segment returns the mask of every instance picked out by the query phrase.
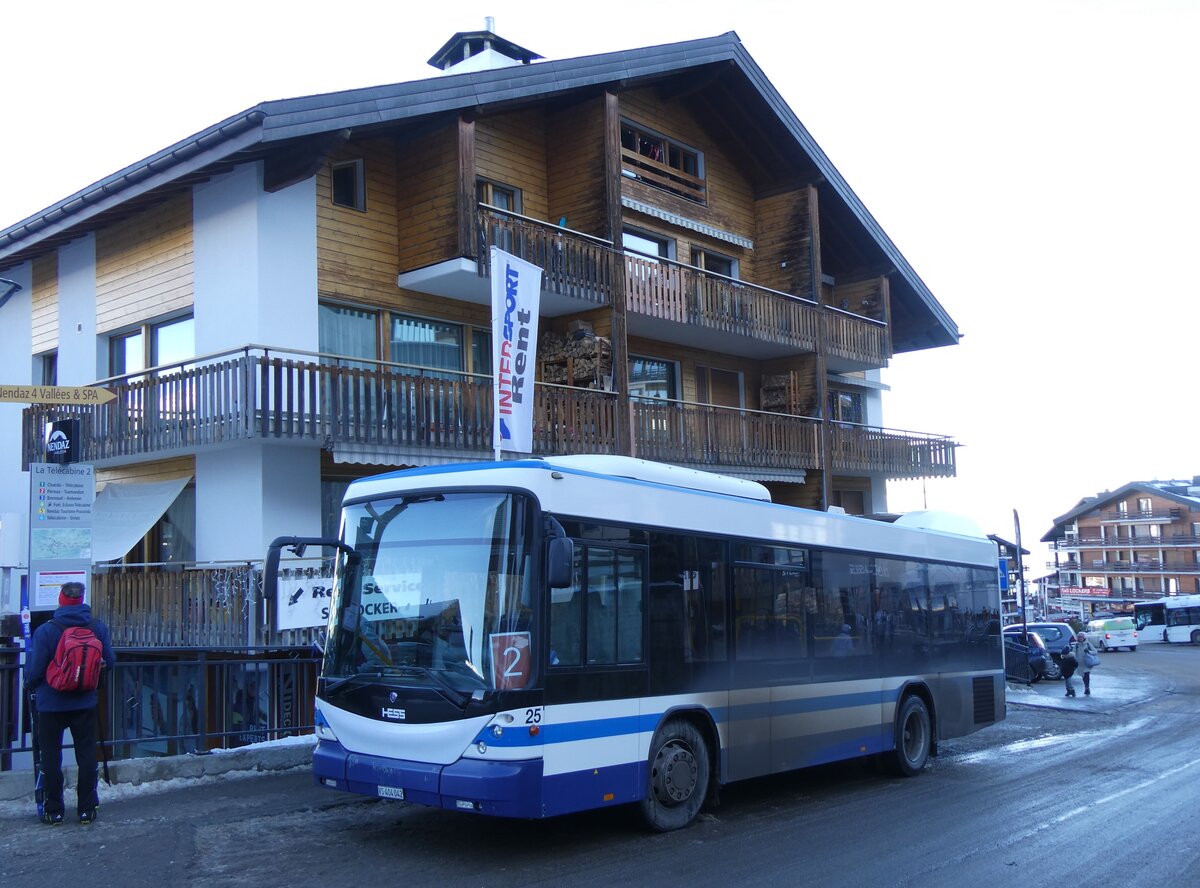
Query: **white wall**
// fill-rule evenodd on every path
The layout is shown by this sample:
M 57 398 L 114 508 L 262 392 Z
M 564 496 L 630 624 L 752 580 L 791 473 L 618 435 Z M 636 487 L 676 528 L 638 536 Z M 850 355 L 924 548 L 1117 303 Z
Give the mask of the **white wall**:
M 321 524 L 320 507 L 320 449 L 281 445 L 261 444 L 257 442 L 214 452 L 200 452 L 196 457 L 197 561 L 259 560 L 265 556 L 267 546 L 275 537 L 284 535 L 319 536 Z
M 206 354 L 237 348 L 249 343 L 316 351 L 318 346 L 316 227 L 316 186 L 314 177 L 275 193 L 263 193 L 261 163 L 246 164 L 193 188 L 196 353 Z
M 96 256 L 94 235 L 89 234 L 60 247 L 58 255 L 58 320 L 59 324 L 57 377 L 59 385 L 87 385 L 107 375 L 107 361 L 102 361 L 98 353 L 96 334 Z
M 317 352 L 318 340 L 315 177 L 275 193 L 262 192 L 262 163 L 248 163 L 193 189 L 196 354 L 211 354 L 253 344 Z M 197 561 L 263 559 L 268 543 L 279 535 L 320 535 L 320 450 L 317 441 L 303 447 L 256 442 L 196 455 Z

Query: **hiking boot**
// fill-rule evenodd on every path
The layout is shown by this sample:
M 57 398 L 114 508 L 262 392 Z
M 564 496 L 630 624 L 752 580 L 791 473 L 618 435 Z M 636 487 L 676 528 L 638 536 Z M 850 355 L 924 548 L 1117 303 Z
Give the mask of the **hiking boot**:
M 1090 694 L 1090 688 L 1085 688 L 1084 692 L 1085 696 L 1091 695 Z
M 55 826 L 62 825 L 64 818 L 63 813 L 56 813 L 44 812 L 41 816 L 42 822 L 48 825 Z
M 79 812 L 78 819 L 81 825 L 90 825 L 95 821 L 97 814 L 97 809 L 92 809 L 90 810 Z

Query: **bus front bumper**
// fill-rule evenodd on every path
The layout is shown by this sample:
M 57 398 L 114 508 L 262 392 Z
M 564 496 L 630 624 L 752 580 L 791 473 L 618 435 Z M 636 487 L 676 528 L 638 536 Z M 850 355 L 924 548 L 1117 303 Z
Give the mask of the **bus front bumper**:
M 448 765 L 422 763 L 349 752 L 337 742 L 323 739 L 318 742 L 313 755 L 313 773 L 316 784 L 349 792 L 383 798 L 395 798 L 422 805 L 515 818 L 539 818 L 544 816 L 541 794 L 543 767 L 542 759 L 496 762 L 462 759 Z

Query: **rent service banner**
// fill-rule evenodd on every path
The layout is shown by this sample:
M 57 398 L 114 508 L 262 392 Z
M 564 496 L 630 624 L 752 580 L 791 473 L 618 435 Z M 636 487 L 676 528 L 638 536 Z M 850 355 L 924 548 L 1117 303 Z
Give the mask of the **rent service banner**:
M 493 246 L 490 251 L 495 424 L 494 429 L 494 448 L 497 454 L 502 450 L 531 454 L 533 446 L 534 378 L 542 269 Z

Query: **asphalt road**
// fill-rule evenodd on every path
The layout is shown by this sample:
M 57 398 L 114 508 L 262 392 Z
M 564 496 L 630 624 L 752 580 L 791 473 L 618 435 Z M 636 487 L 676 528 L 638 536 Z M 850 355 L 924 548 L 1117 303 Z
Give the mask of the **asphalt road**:
M 48 828 L 14 805 L 0 811 L 0 884 L 18 886 L 46 884 L 213 886 L 352 885 L 523 886 L 703 885 L 916 886 L 1167 886 L 1196 884 L 1200 860 L 1200 647 L 1146 646 L 1136 654 L 1107 653 L 1084 706 L 1063 698 L 1061 682 L 1012 692 L 1006 722 L 942 745 L 941 754 L 918 779 L 886 778 L 859 761 L 725 787 L 721 805 L 688 830 L 662 835 L 647 834 L 628 810 L 611 810 L 536 822 L 493 820 L 334 793 L 314 786 L 306 769 L 278 774 L 176 781 L 103 803 L 99 823 Z

